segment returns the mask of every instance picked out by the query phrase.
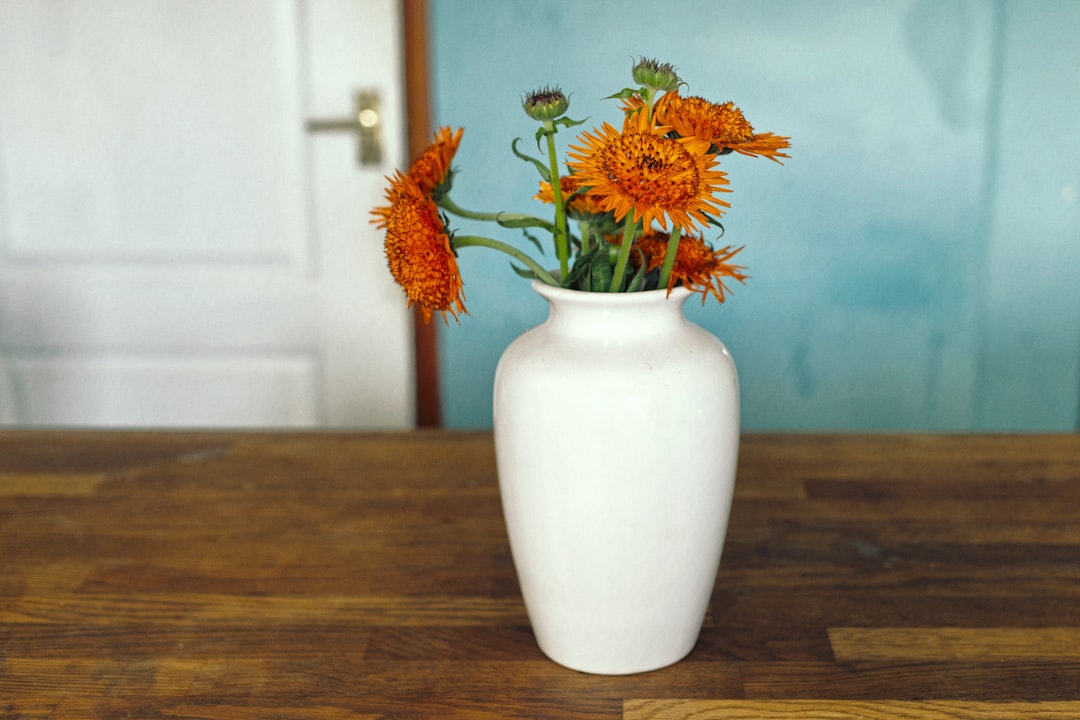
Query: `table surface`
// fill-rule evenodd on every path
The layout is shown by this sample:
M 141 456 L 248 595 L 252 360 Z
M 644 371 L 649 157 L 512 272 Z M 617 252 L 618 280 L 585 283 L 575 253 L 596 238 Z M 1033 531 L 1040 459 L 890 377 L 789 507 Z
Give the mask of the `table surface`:
M 743 438 L 736 494 L 723 560 L 700 641 L 686 660 L 664 670 L 622 677 L 588 676 L 552 664 L 536 648 L 516 583 L 499 504 L 491 435 L 483 432 L 341 433 L 203 433 L 12 431 L 0 432 L 0 718 L 150 717 L 187 718 L 830 718 L 1080 718 L 1080 436 L 1067 435 L 751 434 Z

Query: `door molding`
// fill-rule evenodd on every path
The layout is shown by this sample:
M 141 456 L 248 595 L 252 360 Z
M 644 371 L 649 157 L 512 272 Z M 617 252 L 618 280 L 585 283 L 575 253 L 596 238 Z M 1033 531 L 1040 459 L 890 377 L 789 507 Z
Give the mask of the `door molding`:
M 401 0 L 402 15 L 407 135 L 407 153 L 410 164 L 425 148 L 431 140 L 430 95 L 426 0 Z M 413 328 L 416 393 L 416 423 L 418 427 L 440 427 L 442 423 L 441 402 L 438 366 L 437 327 L 434 322 L 424 323 L 419 306 L 413 312 Z

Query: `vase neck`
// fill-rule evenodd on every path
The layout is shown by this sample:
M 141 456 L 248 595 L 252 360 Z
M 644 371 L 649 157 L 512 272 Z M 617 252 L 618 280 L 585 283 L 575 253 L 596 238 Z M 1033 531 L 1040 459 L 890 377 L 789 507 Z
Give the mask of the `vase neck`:
M 550 310 L 549 322 L 564 332 L 594 336 L 625 337 L 662 333 L 667 329 L 675 329 L 685 323 L 682 311 L 683 304 L 692 293 L 684 287 L 674 288 L 670 294 L 665 289 L 631 293 L 597 293 L 564 289 L 534 282 L 534 290 L 548 301 Z

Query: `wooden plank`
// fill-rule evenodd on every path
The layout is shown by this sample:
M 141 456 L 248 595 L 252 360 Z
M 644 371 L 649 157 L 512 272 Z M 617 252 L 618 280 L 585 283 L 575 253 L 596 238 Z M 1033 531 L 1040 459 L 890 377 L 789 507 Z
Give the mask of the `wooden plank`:
M 16 473 L 0 472 L 0 496 L 12 497 L 45 496 L 62 496 L 83 497 L 93 495 L 107 475 L 100 473 Z
M 29 430 L 5 430 L 0 435 L 0 471 L 7 473 L 90 473 L 116 471 L 134 467 L 227 452 L 230 440 L 223 435 L 208 433 L 100 432 Z
M 903 662 L 907 661 L 962 662 L 1037 661 L 1044 662 L 1080 660 L 1080 627 L 1007 627 L 961 628 L 956 627 L 892 628 L 838 627 L 827 630 L 838 662 Z
M 921 700 L 935 698 L 997 702 L 1017 702 L 1080 701 L 1080 662 L 1064 662 L 1060 660 L 1052 663 L 1011 661 L 1005 662 L 901 662 L 844 664 L 833 661 L 825 662 L 784 661 L 780 662 L 745 662 L 739 666 L 746 698 L 805 698 L 839 700 Z M 668 697 L 683 698 L 688 696 L 672 694 Z
M 976 584 L 959 584 L 954 588 L 937 588 L 931 578 L 905 587 L 873 586 L 874 580 L 868 578 L 865 585 L 856 581 L 841 591 L 826 586 L 826 581 L 815 585 L 776 585 L 755 590 L 725 586 L 721 574 L 712 605 L 716 633 L 751 628 L 763 637 L 769 637 L 788 628 L 802 631 L 794 637 L 804 636 L 813 627 L 825 633 L 825 627 L 843 627 L 856 623 L 865 627 L 905 627 L 975 626 L 1054 627 L 1076 622 L 1076 609 L 1080 604 L 1080 582 L 1061 582 L 1057 590 L 1046 594 L 1039 594 L 1040 583 L 1034 582 L 1026 593 L 1015 580 L 1008 593 L 994 594 L 992 579 Z
M 154 623 L 165 626 L 204 623 L 216 624 L 243 623 L 351 622 L 373 625 L 448 625 L 521 624 L 528 621 L 520 597 L 500 598 L 425 595 L 421 597 L 397 596 L 276 596 L 272 597 L 171 593 L 158 596 L 75 594 L 40 597 L 27 596 L 7 601 L 0 599 L 0 623 L 76 623 L 86 626 Z
M 87 656 L 76 658 L 34 658 L 8 657 L 3 665 L 3 673 L 0 678 L 5 697 L 0 702 L 16 698 L 32 698 L 35 705 L 59 705 L 69 697 L 88 699 L 102 697 L 123 686 L 129 696 L 183 694 L 206 667 L 207 661 L 176 658 L 127 658 L 117 661 Z
M 626 700 L 624 704 L 624 720 L 685 720 L 711 718 L 731 720 L 1002 720 L 1074 720 L 1080 716 L 1080 702 L 1000 703 L 961 701 L 889 701 L 783 700 Z

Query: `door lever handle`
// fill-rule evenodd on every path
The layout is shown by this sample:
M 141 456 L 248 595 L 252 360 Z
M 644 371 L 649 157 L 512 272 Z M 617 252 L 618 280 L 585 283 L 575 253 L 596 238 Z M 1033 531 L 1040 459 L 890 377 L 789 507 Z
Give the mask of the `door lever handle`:
M 356 135 L 357 161 L 360 166 L 379 165 L 382 160 L 382 120 L 380 108 L 380 93 L 376 90 L 358 91 L 354 97 L 354 113 L 351 117 L 336 119 L 310 119 L 306 125 L 309 133 L 334 132 L 351 132 Z

